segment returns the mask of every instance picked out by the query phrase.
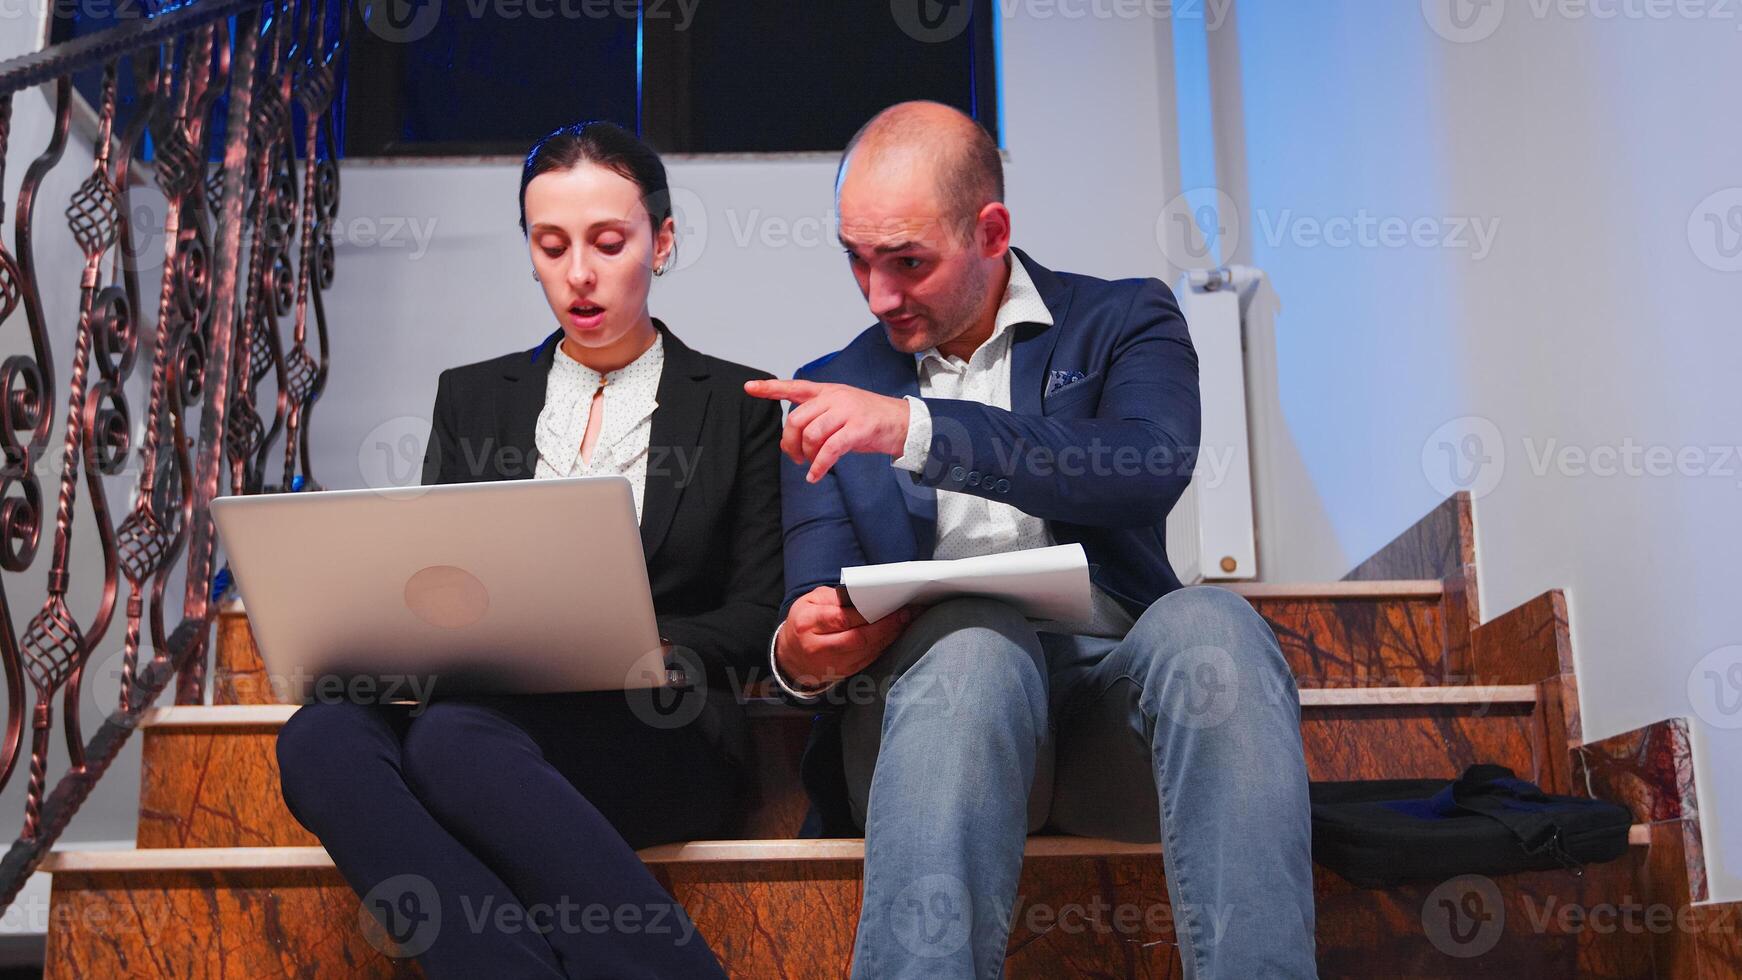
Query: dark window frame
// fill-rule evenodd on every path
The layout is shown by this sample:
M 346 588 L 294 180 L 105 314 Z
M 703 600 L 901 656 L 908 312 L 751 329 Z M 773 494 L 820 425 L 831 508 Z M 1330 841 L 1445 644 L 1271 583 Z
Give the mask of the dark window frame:
M 691 117 L 691 33 L 675 29 L 672 20 L 640 16 L 637 25 L 640 51 L 634 119 L 616 120 L 636 127 L 641 137 L 665 155 L 676 158 L 767 156 L 812 156 L 838 153 L 842 145 L 803 150 L 765 149 L 708 150 L 696 148 Z M 381 165 L 405 162 L 441 162 L 457 160 L 518 160 L 537 132 L 509 140 L 410 141 L 386 140 L 367 146 L 359 134 L 371 127 L 377 132 L 399 130 L 391 99 L 364 104 L 354 97 L 359 92 L 392 90 L 405 75 L 406 47 L 400 44 L 372 45 L 369 55 L 350 58 L 346 84 L 354 98 L 348 100 L 344 156 L 353 161 Z M 993 0 L 966 0 L 974 5 L 967 25 L 972 113 L 1002 147 L 997 9 Z M 363 3 L 350 4 L 352 44 L 368 44 L 369 28 L 358 20 Z

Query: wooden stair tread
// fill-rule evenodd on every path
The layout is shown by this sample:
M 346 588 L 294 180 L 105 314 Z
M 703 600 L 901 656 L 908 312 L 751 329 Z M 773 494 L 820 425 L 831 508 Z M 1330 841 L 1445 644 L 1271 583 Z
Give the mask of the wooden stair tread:
M 1377 579 L 1298 582 L 1213 582 L 1204 584 L 1227 589 L 1243 596 L 1273 599 L 1313 599 L 1438 598 L 1444 595 L 1444 583 L 1437 579 Z M 240 597 L 225 601 L 222 610 L 223 615 L 246 615 L 245 603 Z
M 1301 706 L 1305 708 L 1377 707 L 1455 704 L 1534 704 L 1539 697 L 1536 685 L 1453 685 L 1449 686 L 1401 686 L 1358 688 L 1309 688 L 1299 690 Z M 165 706 L 150 709 L 140 717 L 139 729 L 278 727 L 286 723 L 299 706 L 284 704 L 258 705 L 199 705 Z M 746 706 L 754 714 L 790 714 L 807 716 L 812 712 L 787 705 L 778 699 L 760 698 L 747 700 Z
M 1444 596 L 1444 583 L 1436 579 L 1401 579 L 1393 580 L 1306 582 L 1283 582 L 1207 583 L 1233 592 L 1247 598 L 1312 600 L 1319 599 L 1435 599 Z
M 325 868 L 334 866 L 323 847 L 314 846 L 283 846 L 275 847 L 151 848 L 93 851 L 55 851 L 45 860 L 39 869 L 46 872 L 89 873 L 164 871 L 203 871 Z M 653 846 L 638 852 L 643 861 L 650 864 L 748 863 L 770 861 L 863 861 L 864 843 L 860 838 L 825 839 L 696 841 Z M 1090 857 L 1133 854 L 1160 854 L 1160 845 L 1064 836 L 1030 837 L 1024 852 L 1027 858 Z
M 80 873 L 251 870 L 330 868 L 334 865 L 324 848 L 317 846 L 276 846 L 270 847 L 186 848 L 141 848 L 100 851 L 54 851 L 43 860 L 38 870 L 47 873 Z
M 334 864 L 322 846 L 278 846 L 272 847 L 156 848 L 86 851 L 53 851 L 38 869 L 48 873 L 115 873 L 172 871 L 185 872 L 332 868 Z M 819 839 L 694 841 L 643 848 L 638 854 L 647 864 L 737 864 L 798 861 L 863 861 L 864 841 L 858 838 Z M 1134 843 L 1102 839 L 1065 836 L 1030 836 L 1024 850 L 1025 859 L 1102 857 L 1162 853 L 1159 843 Z M 1629 831 L 1629 844 L 1640 848 L 1650 844 L 1650 824 L 1634 824 Z

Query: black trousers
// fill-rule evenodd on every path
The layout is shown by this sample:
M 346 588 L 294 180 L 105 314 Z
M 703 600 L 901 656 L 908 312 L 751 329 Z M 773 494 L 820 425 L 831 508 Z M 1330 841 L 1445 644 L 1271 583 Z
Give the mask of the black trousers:
M 739 767 L 698 724 L 648 723 L 621 692 L 439 700 L 424 707 L 316 702 L 296 711 L 276 742 L 284 796 L 296 818 L 318 837 L 400 955 L 416 955 L 429 977 L 716 977 L 724 975 L 704 938 L 633 852 L 650 844 L 721 836 L 732 818 L 740 781 Z M 709 710 L 741 710 L 728 697 L 709 691 Z

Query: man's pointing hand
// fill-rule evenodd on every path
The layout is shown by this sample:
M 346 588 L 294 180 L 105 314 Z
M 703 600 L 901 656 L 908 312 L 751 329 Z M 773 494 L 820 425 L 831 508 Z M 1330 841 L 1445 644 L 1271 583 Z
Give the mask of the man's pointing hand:
M 754 380 L 745 383 L 746 392 L 755 397 L 792 402 L 793 406 L 786 419 L 780 448 L 795 462 L 812 464 L 806 479 L 813 484 L 822 478 L 842 456 L 851 452 L 879 453 L 895 457 L 903 454 L 910 410 L 906 399 L 881 395 L 847 385 L 804 381 Z

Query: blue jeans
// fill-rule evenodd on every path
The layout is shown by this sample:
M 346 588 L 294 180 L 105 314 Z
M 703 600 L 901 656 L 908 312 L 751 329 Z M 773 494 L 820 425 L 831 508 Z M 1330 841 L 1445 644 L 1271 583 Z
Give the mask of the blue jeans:
M 1309 802 L 1296 687 L 1273 633 L 1245 600 L 1222 588 L 1196 587 L 1171 592 L 1146 609 L 1122 640 L 1038 632 L 1009 605 L 986 599 L 949 600 L 924 612 L 870 670 L 878 697 L 853 700 L 841 722 L 849 798 L 866 831 L 865 881 L 853 976 L 878 980 L 912 977 L 996 978 L 1002 971 L 1027 834 L 1044 827 L 1070 834 L 1163 843 L 1168 893 L 1186 978 L 1315 977 Z

